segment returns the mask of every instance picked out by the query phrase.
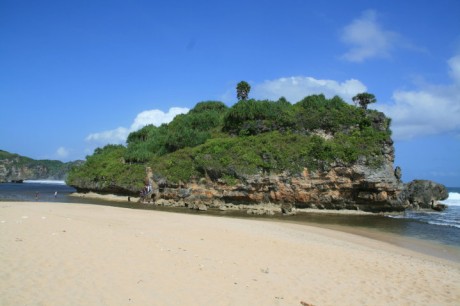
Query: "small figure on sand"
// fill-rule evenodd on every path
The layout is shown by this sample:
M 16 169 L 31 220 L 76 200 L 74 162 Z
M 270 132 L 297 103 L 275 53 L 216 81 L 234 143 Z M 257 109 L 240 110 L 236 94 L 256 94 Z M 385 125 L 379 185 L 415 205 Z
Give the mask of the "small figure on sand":
M 54 196 L 54 198 L 57 198 L 57 193 L 59 192 L 55 191 Z

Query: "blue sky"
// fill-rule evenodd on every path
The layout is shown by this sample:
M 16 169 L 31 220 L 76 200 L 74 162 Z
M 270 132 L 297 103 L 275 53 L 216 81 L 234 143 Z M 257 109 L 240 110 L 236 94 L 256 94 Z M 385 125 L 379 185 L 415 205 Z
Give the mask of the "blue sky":
M 275 99 L 284 96 L 293 104 L 309 94 L 338 95 L 351 103 L 351 97 L 362 91 L 372 92 L 379 101 L 371 107 L 383 111 L 393 119 L 392 127 L 396 150 L 396 165 L 402 166 L 404 182 L 417 178 L 431 179 L 449 186 L 460 186 L 460 2 L 455 0 L 422 1 L 311 1 L 303 0 L 261 1 L 95 1 L 18 1 L 0 0 L 0 149 L 38 159 L 57 159 L 65 161 L 82 159 L 97 147 L 110 143 L 123 143 L 128 133 L 150 123 L 159 124 L 170 121 L 176 114 L 188 111 L 199 101 L 220 100 L 231 106 L 236 100 L 235 85 L 244 79 L 253 86 L 249 97 Z

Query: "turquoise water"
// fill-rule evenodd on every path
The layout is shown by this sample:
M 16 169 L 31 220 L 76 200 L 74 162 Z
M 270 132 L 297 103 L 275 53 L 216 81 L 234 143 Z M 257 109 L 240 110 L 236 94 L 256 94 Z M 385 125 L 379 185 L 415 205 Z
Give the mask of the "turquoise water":
M 0 201 L 27 201 L 60 202 L 104 205 L 140 209 L 148 209 L 195 214 L 209 214 L 218 216 L 241 217 L 263 219 L 274 219 L 299 223 L 311 223 L 320 225 L 352 227 L 361 231 L 379 231 L 438 243 L 444 245 L 460 248 L 460 187 L 449 188 L 449 198 L 442 203 L 450 205 L 444 212 L 429 212 L 409 211 L 399 215 L 391 216 L 369 215 L 335 215 L 313 214 L 300 214 L 292 216 L 259 217 L 249 216 L 243 211 L 229 211 L 209 210 L 205 212 L 200 212 L 183 208 L 166 208 L 129 202 L 119 203 L 108 201 L 75 197 L 69 196 L 75 189 L 64 184 L 64 182 L 47 181 L 37 182 L 33 181 L 21 184 L 5 183 L 0 185 Z

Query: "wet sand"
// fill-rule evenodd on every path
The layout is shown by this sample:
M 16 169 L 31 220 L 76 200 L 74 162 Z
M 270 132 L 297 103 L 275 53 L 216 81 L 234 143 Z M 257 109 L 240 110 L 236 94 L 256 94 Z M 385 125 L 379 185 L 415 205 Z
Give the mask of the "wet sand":
M 33 202 L 0 202 L 0 305 L 295 305 L 309 304 L 318 305 L 458 305 L 460 301 L 460 263 L 422 254 L 381 241 L 338 231 L 290 223 L 170 213 L 158 211 L 140 210 L 94 205 Z

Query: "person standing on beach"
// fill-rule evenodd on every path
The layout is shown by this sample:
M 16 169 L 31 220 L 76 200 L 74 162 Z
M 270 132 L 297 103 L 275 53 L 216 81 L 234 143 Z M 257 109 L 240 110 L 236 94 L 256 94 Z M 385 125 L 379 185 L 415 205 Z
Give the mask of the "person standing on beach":
M 55 191 L 54 196 L 54 198 L 57 198 L 57 191 Z
M 35 199 L 38 200 L 39 198 L 39 194 L 38 190 L 35 194 Z

